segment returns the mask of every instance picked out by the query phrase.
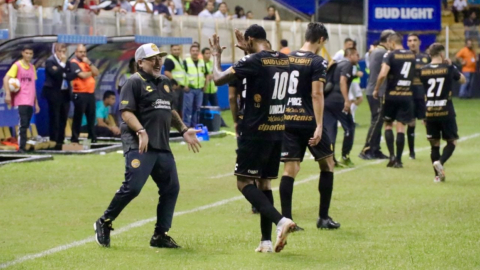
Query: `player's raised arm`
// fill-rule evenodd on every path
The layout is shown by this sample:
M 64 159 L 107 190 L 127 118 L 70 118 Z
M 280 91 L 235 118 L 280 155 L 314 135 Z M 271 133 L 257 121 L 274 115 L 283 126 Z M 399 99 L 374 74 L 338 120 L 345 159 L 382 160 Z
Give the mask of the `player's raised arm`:
M 235 79 L 234 72 L 232 68 L 222 71 L 221 66 L 221 53 L 227 47 L 221 47 L 220 43 L 219 38 L 215 33 L 210 40 L 209 38 L 210 47 L 212 52 L 213 62 L 214 62 L 213 71 L 213 78 L 215 85 L 219 86 L 227 83 Z

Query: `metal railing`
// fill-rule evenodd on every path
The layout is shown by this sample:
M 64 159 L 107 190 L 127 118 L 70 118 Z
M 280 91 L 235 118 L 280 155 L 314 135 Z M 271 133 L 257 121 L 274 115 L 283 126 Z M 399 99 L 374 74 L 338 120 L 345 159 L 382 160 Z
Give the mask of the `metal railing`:
M 102 11 L 97 15 L 88 10 L 80 9 L 73 11 L 64 11 L 52 8 L 38 7 L 16 10 L 9 4 L 0 7 L 1 19 L 0 28 L 9 29 L 9 38 L 26 36 L 67 34 L 90 35 L 120 36 L 131 35 L 170 36 L 192 37 L 194 41 L 198 41 L 202 47 L 207 47 L 209 38 L 216 32 L 221 38 L 221 43 L 228 48 L 223 57 L 224 62 L 232 62 L 238 59 L 244 53 L 235 47 L 234 29 L 245 30 L 250 24 L 258 24 L 264 27 L 267 32 L 267 37 L 271 42 L 273 49 L 279 49 L 280 39 L 286 39 L 292 50 L 300 48 L 304 40 L 304 36 L 308 23 L 301 23 L 284 21 L 277 23 L 273 21 L 255 20 L 241 20 L 207 19 L 194 16 L 173 16 L 172 21 L 168 21 L 164 16 L 141 13 L 122 13 L 111 11 Z M 366 33 L 364 25 L 350 25 L 326 24 L 330 37 L 323 54 L 332 54 L 343 47 L 343 41 L 347 36 L 357 40 L 359 52 L 362 56 L 365 52 L 365 37 Z M 183 46 L 184 54 L 188 54 L 188 46 Z

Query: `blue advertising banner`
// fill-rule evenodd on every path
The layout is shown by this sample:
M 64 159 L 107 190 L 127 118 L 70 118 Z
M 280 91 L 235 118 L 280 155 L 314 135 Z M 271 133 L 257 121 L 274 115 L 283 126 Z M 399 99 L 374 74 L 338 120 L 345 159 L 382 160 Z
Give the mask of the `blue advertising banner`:
M 420 1 L 416 0 L 399 0 L 395 1 L 387 0 L 368 0 L 368 31 L 379 31 L 390 28 L 396 31 L 441 31 L 441 1 L 437 0 L 424 0 Z

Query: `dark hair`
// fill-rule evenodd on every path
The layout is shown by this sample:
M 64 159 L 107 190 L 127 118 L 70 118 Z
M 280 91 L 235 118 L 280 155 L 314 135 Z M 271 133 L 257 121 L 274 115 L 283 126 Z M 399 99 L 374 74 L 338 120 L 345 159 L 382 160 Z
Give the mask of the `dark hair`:
M 268 6 L 267 10 L 270 10 L 268 9 L 273 8 L 275 11 L 276 9 L 274 5 L 269 5 L 271 6 Z
M 182 46 L 179 44 L 172 44 L 171 47 L 172 48 L 176 46 Z
M 380 42 L 379 40 L 375 40 L 372 44 L 374 46 L 378 46 Z
M 386 39 L 390 42 L 393 42 L 397 44 L 402 44 L 403 38 L 400 34 L 396 33 L 392 34 Z
M 103 100 L 110 98 L 111 96 L 115 96 L 116 95 L 115 92 L 108 90 L 104 92 L 103 96 Z
M 416 38 L 420 40 L 419 35 L 415 33 L 409 33 L 407 38 L 412 37 L 418 37 Z
M 266 40 L 266 33 L 265 29 L 257 24 L 254 24 L 247 28 L 247 29 L 244 34 L 245 41 L 246 40 L 250 37 L 261 40 Z
M 170 81 L 173 87 L 174 86 L 178 86 L 178 82 L 174 79 L 171 79 Z
M 297 17 L 294 18 L 294 21 L 300 20 L 303 21 L 303 19 L 297 16 Z
M 270 41 L 267 39 L 265 40 L 266 42 L 270 48 L 270 50 L 272 46 L 271 45 Z
M 352 47 L 353 48 L 347 48 L 344 53 L 344 57 L 345 57 L 349 56 L 353 54 L 357 51 L 356 48 Z
M 319 22 L 308 23 L 307 29 L 305 35 L 305 40 L 308 42 L 315 43 L 319 41 L 323 36 L 324 40 L 328 40 L 329 36 L 327 30 L 323 24 Z
M 252 13 L 253 15 L 253 12 L 249 10 L 249 11 L 246 12 L 246 14 Z
M 206 51 L 210 51 L 210 48 L 208 47 L 206 47 L 202 49 L 201 53 L 204 54 L 205 54 Z
M 60 50 L 58 49 L 63 49 L 67 48 L 67 45 L 64 43 L 56 43 L 55 46 L 55 51 Z
M 344 40 L 344 44 L 348 42 L 354 42 L 354 40 L 350 38 L 347 38 Z
M 281 46 L 286 47 L 288 46 L 288 41 L 284 39 L 283 38 L 280 42 Z
M 22 48 L 22 52 L 27 51 L 25 50 L 29 50 L 33 51 L 33 48 L 29 45 L 24 45 Z
M 384 43 L 387 42 L 388 37 L 396 32 L 392 31 L 394 30 L 388 29 L 387 30 L 383 30 L 381 33 L 380 38 L 380 43 Z
M 197 48 L 200 49 L 200 46 L 194 43 L 194 44 L 191 45 L 190 50 L 193 48 Z
M 237 16 L 237 18 L 240 18 L 240 12 L 245 10 L 240 6 L 237 5 L 235 8 L 235 13 Z
M 136 63 L 135 58 L 134 58 L 130 59 L 128 66 L 129 72 L 129 73 L 133 73 L 135 70 L 136 65 L 135 65 Z
M 221 7 L 219 6 L 224 5 L 228 8 L 227 4 L 225 2 L 221 2 L 218 7 Z
M 353 48 L 355 48 L 356 50 L 357 43 L 354 39 L 353 41 Z
M 441 52 L 443 52 L 445 51 L 445 47 L 442 44 L 438 43 L 433 43 L 429 48 L 429 52 L 432 57 L 439 56 Z

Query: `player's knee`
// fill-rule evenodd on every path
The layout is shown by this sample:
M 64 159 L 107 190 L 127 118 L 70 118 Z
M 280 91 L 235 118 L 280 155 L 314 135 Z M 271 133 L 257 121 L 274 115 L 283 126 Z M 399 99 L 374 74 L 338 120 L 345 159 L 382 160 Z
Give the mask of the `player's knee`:
M 432 147 L 439 147 L 440 145 L 440 140 L 434 139 L 430 139 L 430 143 Z
M 295 178 L 298 173 L 300 170 L 300 162 L 292 161 L 291 162 L 287 162 L 286 161 L 283 175 L 285 176 L 289 176 L 290 177 Z
M 455 146 L 456 146 L 457 142 L 456 140 L 447 140 L 447 144 L 449 144 Z
M 237 187 L 240 192 L 242 192 L 243 188 L 248 185 L 251 184 L 253 184 L 253 180 L 251 179 L 246 178 L 242 177 L 237 177 Z
M 323 172 L 332 172 L 334 171 L 334 167 L 335 163 L 333 157 L 329 157 L 320 161 L 319 162 L 320 170 Z
M 271 181 L 268 179 L 258 179 L 257 182 L 257 188 L 261 190 L 271 190 Z

